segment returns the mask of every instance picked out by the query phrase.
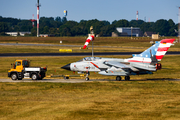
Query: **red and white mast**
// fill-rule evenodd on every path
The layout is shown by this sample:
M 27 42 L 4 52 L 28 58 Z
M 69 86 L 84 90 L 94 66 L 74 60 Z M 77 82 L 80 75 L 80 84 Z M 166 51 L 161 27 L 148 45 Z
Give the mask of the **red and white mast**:
M 39 4 L 39 0 L 37 0 L 37 37 L 39 37 L 39 9 L 40 5 Z
M 136 16 L 136 20 L 138 20 L 138 16 L 139 14 L 137 10 Z
M 33 28 L 34 27 L 34 23 L 36 20 L 34 18 L 34 13 L 32 16 L 32 19 L 30 19 L 32 23 Z

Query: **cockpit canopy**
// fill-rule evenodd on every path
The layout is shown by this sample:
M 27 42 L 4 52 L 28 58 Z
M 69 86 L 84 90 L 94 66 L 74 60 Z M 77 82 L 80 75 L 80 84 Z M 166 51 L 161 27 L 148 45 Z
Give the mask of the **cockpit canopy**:
M 82 59 L 77 62 L 88 61 L 94 61 L 102 59 L 101 57 L 86 57 Z

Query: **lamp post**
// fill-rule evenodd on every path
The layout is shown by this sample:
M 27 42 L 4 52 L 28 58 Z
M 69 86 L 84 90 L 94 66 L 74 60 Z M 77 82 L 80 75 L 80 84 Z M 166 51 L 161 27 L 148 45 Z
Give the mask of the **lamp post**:
M 95 34 L 93 32 L 93 26 L 91 26 L 90 29 L 90 35 L 91 35 Z M 94 57 L 93 48 L 93 39 L 92 42 L 92 57 Z
M 133 27 L 131 25 L 131 40 L 132 38 L 132 31 Z

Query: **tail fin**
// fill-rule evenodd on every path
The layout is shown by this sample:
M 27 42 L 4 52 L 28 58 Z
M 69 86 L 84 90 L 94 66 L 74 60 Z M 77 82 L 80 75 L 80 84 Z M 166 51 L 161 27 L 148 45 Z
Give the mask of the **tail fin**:
M 176 39 L 164 39 L 160 41 L 155 44 L 140 54 L 134 55 L 133 58 L 127 59 L 128 62 L 139 62 L 148 63 L 161 61 L 161 60 L 166 53 L 167 51 L 173 43 L 173 41 Z
M 168 50 L 173 43 L 175 39 L 166 39 L 162 40 L 158 43 L 160 43 L 156 53 L 156 58 L 158 61 L 162 61 L 161 60 Z

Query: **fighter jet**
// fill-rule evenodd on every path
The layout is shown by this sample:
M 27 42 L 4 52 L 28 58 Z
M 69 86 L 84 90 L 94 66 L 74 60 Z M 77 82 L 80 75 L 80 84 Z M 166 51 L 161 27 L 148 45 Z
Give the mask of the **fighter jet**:
M 97 72 L 102 75 L 116 76 L 116 80 L 120 81 L 122 79 L 121 76 L 125 76 L 125 80 L 130 80 L 130 76 L 133 75 L 152 74 L 158 70 L 159 70 L 162 68 L 161 63 L 159 63 L 170 47 L 175 39 L 164 39 L 158 42 L 157 42 L 149 48 L 140 54 L 132 55 L 133 57 L 125 59 L 111 58 L 91 57 L 86 57 L 76 62 L 71 63 L 66 65 L 60 68 L 62 68 L 68 70 L 75 71 L 83 73 L 86 73 L 86 77 L 85 80 L 89 80 L 89 72 Z

